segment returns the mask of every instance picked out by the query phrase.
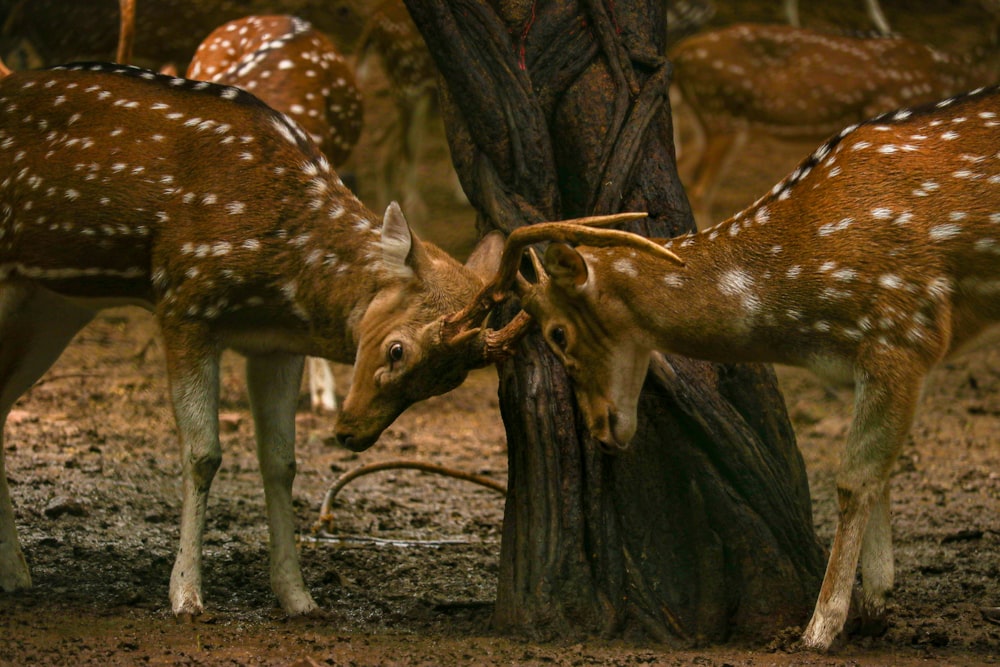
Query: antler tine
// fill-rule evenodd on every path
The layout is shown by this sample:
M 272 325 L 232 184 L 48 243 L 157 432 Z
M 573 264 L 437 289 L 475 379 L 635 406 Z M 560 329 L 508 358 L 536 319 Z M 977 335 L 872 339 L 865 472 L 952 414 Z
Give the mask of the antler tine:
M 540 223 L 541 225 L 550 224 L 571 224 L 592 227 L 602 227 L 630 221 L 642 219 L 648 217 L 648 212 L 625 212 L 621 213 L 604 215 L 590 216 L 559 221 L 552 223 Z
M 599 247 L 616 246 L 620 245 L 642 250 L 671 261 L 681 266 L 685 264 L 681 258 L 666 248 L 638 234 L 624 231 L 596 228 L 570 222 L 550 222 L 519 228 L 512 233 L 508 239 L 508 249 L 512 246 L 519 249 L 531 244 L 542 241 L 564 241 Z
M 534 249 L 529 247 L 528 254 L 536 276 L 536 284 L 529 283 L 519 272 L 516 276 L 516 283 L 515 288 L 517 293 L 523 297 L 527 295 L 538 286 L 542 286 L 548 282 L 548 276 L 544 269 L 541 261 Z

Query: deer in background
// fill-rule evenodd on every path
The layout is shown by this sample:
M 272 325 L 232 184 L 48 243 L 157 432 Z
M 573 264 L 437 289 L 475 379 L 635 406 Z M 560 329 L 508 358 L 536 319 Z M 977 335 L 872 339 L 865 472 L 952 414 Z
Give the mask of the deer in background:
M 300 18 L 289 16 L 251 16 L 226 23 L 215 30 L 198 46 L 185 77 L 242 88 L 254 94 L 268 105 L 292 118 L 309 134 L 336 170 L 348 159 L 361 134 L 363 105 L 352 68 L 328 38 Z M 311 403 L 314 410 L 333 412 L 336 408 L 335 381 L 329 362 L 323 359 L 308 358 L 308 378 Z
M 354 48 L 355 68 L 362 87 L 372 86 L 372 59 L 377 57 L 388 82 L 388 89 L 395 108 L 396 118 L 375 141 L 380 149 L 380 161 L 376 178 L 375 197 L 380 203 L 398 197 L 415 220 L 422 221 L 426 216 L 426 207 L 419 186 L 419 165 L 425 153 L 432 122 L 438 122 L 437 103 L 437 70 L 427 46 L 402 0 L 381 0 L 372 8 Z M 455 174 L 454 189 L 457 197 L 465 198 Z
M 524 309 L 537 321 L 547 343 L 568 369 L 582 414 L 592 435 L 612 448 L 626 447 L 636 431 L 638 397 L 653 355 L 659 351 L 726 363 L 761 362 L 802 366 L 829 380 L 855 387 L 854 415 L 837 480 L 839 519 L 825 575 L 812 618 L 802 638 L 806 647 L 825 651 L 845 626 L 859 559 L 863 581 L 859 602 L 863 630 L 884 629 L 886 596 L 894 581 L 889 506 L 889 472 L 906 440 L 926 376 L 937 363 L 977 342 L 1000 318 L 1000 88 L 987 88 L 920 107 L 889 112 L 833 136 L 757 202 L 709 230 L 655 243 L 603 248 L 550 244 L 538 269 L 538 284 L 517 283 Z M 497 275 L 475 301 L 489 308 L 515 280 L 522 248 L 546 236 L 528 226 L 511 234 Z M 549 237 L 593 246 L 608 244 L 605 237 L 581 229 L 569 236 L 562 232 Z
M 978 85 L 995 83 L 998 71 L 990 63 L 974 64 L 902 37 L 854 37 L 829 34 L 781 25 L 742 24 L 697 34 L 678 43 L 668 54 L 674 66 L 673 99 L 680 99 L 693 113 L 701 147 L 683 155 L 685 162 L 696 161 L 686 188 L 695 208 L 700 229 L 713 224 L 712 204 L 719 184 L 731 162 L 751 132 L 792 140 L 821 140 L 845 126 L 898 107 L 937 100 Z
M 47 370 L 78 331 L 106 306 L 138 305 L 153 313 L 163 337 L 170 393 L 181 443 L 183 490 L 179 548 L 170 580 L 171 607 L 179 617 L 202 613 L 201 561 L 208 492 L 221 460 L 218 419 L 220 354 L 227 348 L 243 354 L 269 521 L 271 586 L 286 614 L 308 614 L 318 609 L 303 581 L 297 555 L 291 490 L 295 472 L 295 413 L 305 355 L 356 364 L 355 377 L 336 423 L 343 444 L 358 451 L 367 447 L 411 403 L 450 390 L 463 381 L 472 358 L 482 366 L 510 351 L 502 339 L 482 331 L 444 340 L 439 319 L 466 304 L 494 271 L 502 242 L 496 234 L 485 237 L 464 266 L 414 235 L 395 203 L 378 219 L 341 183 L 326 157 L 299 125 L 239 88 L 173 77 L 119 64 L 78 64 L 55 69 L 12 74 L 0 81 L 0 425 L 15 402 Z M 0 456 L 0 589 L 10 591 L 31 586 L 30 574 L 19 545 L 3 461 Z

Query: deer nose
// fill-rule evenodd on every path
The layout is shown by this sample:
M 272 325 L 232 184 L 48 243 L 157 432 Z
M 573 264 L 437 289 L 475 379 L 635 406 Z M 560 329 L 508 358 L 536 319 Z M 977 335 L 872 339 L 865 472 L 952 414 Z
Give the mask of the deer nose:
M 621 441 L 618 432 L 618 415 L 613 406 L 609 406 L 606 413 L 607 433 L 610 437 L 599 439 L 599 444 L 603 453 L 610 455 L 615 455 L 621 453 L 628 448 L 628 441 Z
M 335 436 L 339 445 L 356 452 L 360 452 L 369 448 L 375 441 L 370 438 L 366 438 L 350 433 L 336 433 Z

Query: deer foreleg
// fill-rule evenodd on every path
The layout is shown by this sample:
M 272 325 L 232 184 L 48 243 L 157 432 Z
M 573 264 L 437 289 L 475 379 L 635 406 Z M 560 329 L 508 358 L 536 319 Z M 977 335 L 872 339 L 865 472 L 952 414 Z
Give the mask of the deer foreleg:
M 318 609 L 303 581 L 295 540 L 295 525 L 291 491 L 296 471 L 294 448 L 295 444 L 295 413 L 303 369 L 303 357 L 277 354 L 247 357 L 247 383 L 256 431 L 257 453 L 264 485 L 270 536 L 270 577 L 272 588 L 284 611 L 290 615 L 300 615 L 314 612 Z M 314 367 L 316 362 L 323 360 L 310 360 Z
M 202 549 L 208 494 L 215 474 L 221 462 L 221 451 L 218 435 L 219 350 L 209 343 L 200 326 L 162 327 L 166 352 L 168 373 L 175 415 L 181 441 L 183 492 L 179 548 L 170 580 L 170 597 L 174 613 L 179 616 L 196 616 L 203 612 L 201 577 Z
M 886 377 L 887 373 L 868 375 L 862 371 L 856 384 L 855 415 L 848 438 L 847 451 L 837 479 L 839 510 L 838 524 L 825 575 L 813 616 L 803 636 L 803 643 L 811 649 L 826 650 L 842 630 L 848 615 L 854 579 L 863 543 L 866 552 L 864 562 L 871 580 L 865 582 L 865 607 L 880 613 L 884 611 L 884 596 L 892 582 L 891 543 L 888 524 L 887 487 L 889 472 L 907 435 L 915 408 L 922 376 L 919 372 L 920 365 L 909 359 L 881 359 L 879 363 L 898 370 L 899 374 L 910 373 L 909 377 Z M 874 511 L 875 517 L 870 527 L 869 520 Z

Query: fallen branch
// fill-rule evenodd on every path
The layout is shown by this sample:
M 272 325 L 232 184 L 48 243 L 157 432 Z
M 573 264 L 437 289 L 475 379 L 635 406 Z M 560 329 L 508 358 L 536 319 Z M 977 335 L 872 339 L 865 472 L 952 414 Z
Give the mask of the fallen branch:
M 351 481 L 365 475 L 386 470 L 411 469 L 437 474 L 475 483 L 497 491 L 502 494 L 506 494 L 506 485 L 490 478 L 435 464 L 416 461 L 402 460 L 396 460 L 369 464 L 348 472 L 341 476 L 328 491 L 321 507 L 319 518 L 312 528 L 313 534 L 321 531 L 332 532 L 333 517 L 331 507 L 333 501 L 337 494 Z

